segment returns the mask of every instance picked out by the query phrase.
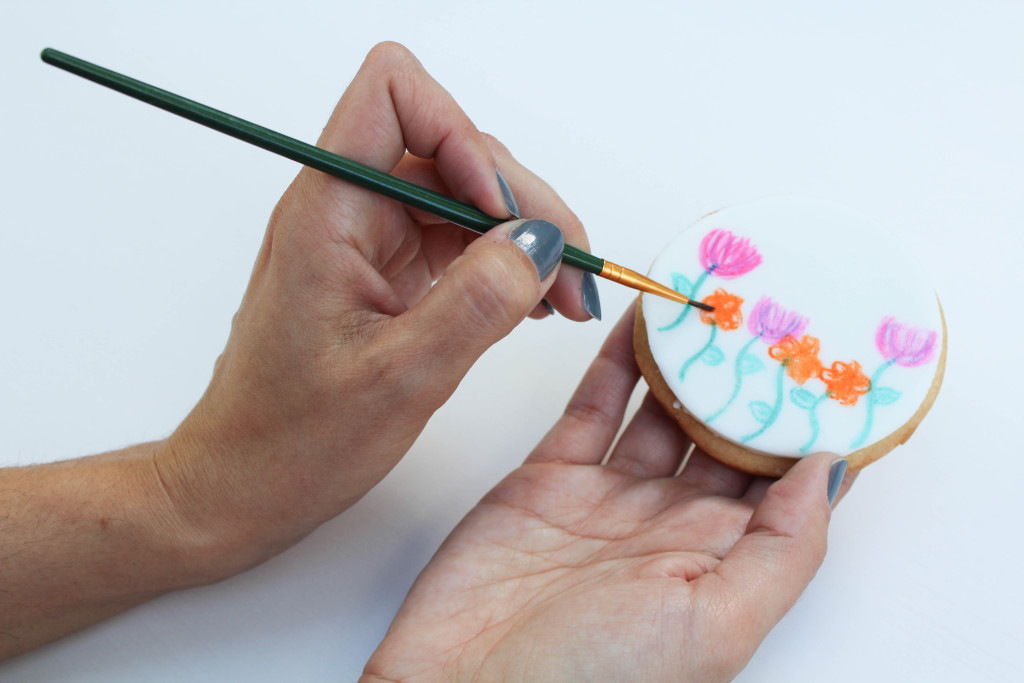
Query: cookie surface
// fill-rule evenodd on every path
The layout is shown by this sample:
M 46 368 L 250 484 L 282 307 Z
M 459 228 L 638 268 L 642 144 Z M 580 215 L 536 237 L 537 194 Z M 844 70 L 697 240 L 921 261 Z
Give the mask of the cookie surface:
M 851 469 L 870 463 L 909 437 L 937 396 L 944 368 L 946 337 L 940 303 L 922 273 L 871 221 L 845 208 L 819 200 L 786 197 L 758 201 L 714 212 L 683 232 L 655 261 L 649 276 L 717 309 L 711 314 L 648 295 L 641 296 L 634 339 L 638 362 L 654 394 L 702 450 L 726 463 L 752 473 L 778 476 L 799 457 L 824 450 L 849 457 Z

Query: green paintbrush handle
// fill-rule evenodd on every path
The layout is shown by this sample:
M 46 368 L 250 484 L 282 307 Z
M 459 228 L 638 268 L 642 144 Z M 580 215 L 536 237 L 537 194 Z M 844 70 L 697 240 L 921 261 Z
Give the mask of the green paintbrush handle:
M 507 220 L 489 216 L 472 206 L 330 152 L 183 97 L 53 49 L 42 50 L 41 59 L 47 63 L 172 113 L 318 170 L 437 216 L 468 229 L 482 233 Z M 566 244 L 562 258 L 563 263 L 600 275 L 605 260 Z

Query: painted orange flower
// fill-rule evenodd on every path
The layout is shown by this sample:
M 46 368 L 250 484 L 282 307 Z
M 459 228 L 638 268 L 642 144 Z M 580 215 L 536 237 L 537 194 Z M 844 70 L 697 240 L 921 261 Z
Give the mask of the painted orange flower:
M 730 293 L 719 287 L 715 292 L 704 298 L 703 302 L 715 308 L 714 312 L 700 311 L 701 321 L 708 325 L 715 324 L 722 330 L 736 330 L 742 323 L 742 314 L 740 309 L 743 299 Z
M 799 341 L 791 335 L 787 335 L 776 344 L 769 348 L 769 354 L 772 358 L 781 362 L 786 368 L 786 372 L 797 384 L 802 385 L 810 378 L 817 377 L 822 370 L 822 365 L 818 357 L 819 347 L 819 339 L 805 334 Z
M 829 397 L 838 401 L 843 405 L 855 405 L 859 397 L 871 390 L 871 381 L 862 371 L 860 363 L 852 360 L 849 364 L 835 361 L 830 368 L 822 370 L 820 376 L 822 380 L 826 385 Z

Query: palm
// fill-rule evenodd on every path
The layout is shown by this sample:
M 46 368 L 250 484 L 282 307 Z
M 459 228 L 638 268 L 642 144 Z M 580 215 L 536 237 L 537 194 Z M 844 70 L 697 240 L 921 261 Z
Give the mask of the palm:
M 467 516 L 420 578 L 395 623 L 391 647 L 404 652 L 432 651 L 426 661 L 443 663 L 445 677 L 490 672 L 494 678 L 560 679 L 559 671 L 586 671 L 624 681 L 653 663 L 678 673 L 680 661 L 665 661 L 664 642 L 683 643 L 681 604 L 694 598 L 692 581 L 712 567 L 743 533 L 752 506 L 730 499 L 704 495 L 682 482 L 669 479 L 644 480 L 605 467 L 558 464 L 528 464 L 510 475 Z M 585 622 L 588 636 L 570 648 L 554 646 Z M 403 630 L 405 621 L 415 628 Z
M 564 417 L 523 465 L 503 480 L 462 520 L 418 579 L 380 648 L 366 667 L 368 674 L 389 679 L 576 680 L 665 680 L 730 678 L 743 666 L 780 612 L 770 608 L 744 622 L 749 606 L 722 582 L 736 577 L 718 573 L 723 559 L 746 533 L 753 512 L 771 482 L 737 472 L 697 452 L 686 467 L 686 477 L 672 477 L 688 440 L 649 397 L 603 466 L 599 463 L 616 431 L 637 372 L 627 357 L 629 320 L 623 320 L 585 380 Z M 751 635 L 737 639 L 731 630 L 749 628 Z

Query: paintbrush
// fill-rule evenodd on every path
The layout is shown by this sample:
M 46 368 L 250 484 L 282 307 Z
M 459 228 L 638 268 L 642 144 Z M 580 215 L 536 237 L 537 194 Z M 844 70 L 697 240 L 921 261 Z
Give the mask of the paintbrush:
M 41 57 L 44 62 L 195 122 L 434 215 L 481 234 L 509 219 L 493 217 L 470 205 L 258 125 L 64 53 L 49 48 L 42 50 Z M 694 300 L 639 273 L 583 251 L 570 245 L 565 245 L 562 262 L 632 288 L 705 310 L 714 310 L 711 306 Z

